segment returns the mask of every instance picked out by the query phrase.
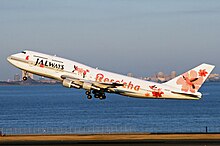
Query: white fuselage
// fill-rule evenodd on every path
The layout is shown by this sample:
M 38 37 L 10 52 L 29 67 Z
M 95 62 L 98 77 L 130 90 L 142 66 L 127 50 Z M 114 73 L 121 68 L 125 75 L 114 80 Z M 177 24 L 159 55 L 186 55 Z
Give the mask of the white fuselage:
M 127 96 L 142 98 L 155 98 L 186 99 L 198 99 L 202 95 L 198 92 L 197 97 L 184 94 L 177 94 L 182 92 L 173 87 L 163 84 L 156 83 L 147 81 L 110 72 L 97 69 L 81 64 L 77 62 L 58 57 L 31 51 L 25 51 L 25 53 L 20 53 L 12 55 L 8 57 L 8 61 L 15 66 L 20 69 L 34 74 L 51 78 L 58 80 L 62 82 L 63 80 L 62 75 L 70 78 L 75 79 L 81 80 L 85 82 L 110 83 L 114 83 L 123 84 L 123 86 L 118 86 L 114 88 L 109 88 L 108 91 L 109 92 L 115 93 Z

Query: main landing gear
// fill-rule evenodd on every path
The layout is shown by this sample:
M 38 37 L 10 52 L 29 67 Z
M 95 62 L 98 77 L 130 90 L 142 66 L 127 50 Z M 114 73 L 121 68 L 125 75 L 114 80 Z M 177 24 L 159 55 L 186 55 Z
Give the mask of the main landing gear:
M 92 99 L 92 96 L 90 91 L 86 91 L 86 94 L 88 99 Z
M 100 91 L 93 90 L 92 94 L 93 93 L 94 94 L 94 98 L 99 98 L 101 100 L 106 99 L 106 96 L 104 92 L 100 92 Z M 86 94 L 88 99 L 92 99 L 91 91 L 86 91 L 86 93 L 84 94 Z
M 93 90 L 93 93 L 95 98 L 99 98 L 101 100 L 106 99 L 106 96 L 104 92 L 102 91 Z

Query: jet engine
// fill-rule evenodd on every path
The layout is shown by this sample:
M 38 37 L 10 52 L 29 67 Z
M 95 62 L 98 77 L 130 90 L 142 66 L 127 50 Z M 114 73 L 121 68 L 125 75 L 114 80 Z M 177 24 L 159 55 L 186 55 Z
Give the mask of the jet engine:
M 93 86 L 93 84 L 88 82 L 84 82 L 82 86 L 82 88 L 88 91 L 93 90 L 98 90 L 99 92 L 100 88 Z
M 79 90 L 80 86 L 73 83 L 74 82 L 68 79 L 64 79 L 63 82 L 63 86 L 69 88 L 73 88 L 71 87 L 76 88 L 78 88 Z
M 84 82 L 82 88 L 84 88 L 86 90 L 90 91 L 92 88 L 92 84 L 90 83 Z

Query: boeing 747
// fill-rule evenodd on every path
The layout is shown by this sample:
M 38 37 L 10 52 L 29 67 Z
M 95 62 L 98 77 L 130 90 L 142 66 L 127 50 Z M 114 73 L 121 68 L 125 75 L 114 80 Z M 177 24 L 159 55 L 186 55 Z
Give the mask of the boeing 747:
M 36 52 L 32 51 L 22 51 L 22 52 L 9 56 L 7 59 L 11 64 L 27 73 L 31 73 L 53 79 L 61 81 L 64 87 L 70 88 L 85 89 L 86 91 L 87 98 L 91 99 L 93 94 L 95 98 L 103 99 L 107 98 L 106 97 L 105 93 L 114 93 L 126 96 L 140 98 L 147 98 L 170 99 L 200 99 L 203 95 L 198 91 L 209 75 L 214 68 L 213 65 L 206 64 L 202 64 L 186 72 L 181 75 L 174 78 L 167 82 L 161 84 L 159 83 L 151 82 L 106 71 L 90 67 L 86 65 L 59 57 Z M 23 77 L 23 80 L 27 80 L 27 75 Z

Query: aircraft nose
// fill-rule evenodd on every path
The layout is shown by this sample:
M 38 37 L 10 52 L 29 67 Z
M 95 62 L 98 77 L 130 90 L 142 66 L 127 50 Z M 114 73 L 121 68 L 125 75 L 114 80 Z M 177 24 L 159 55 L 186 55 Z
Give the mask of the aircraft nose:
M 7 61 L 11 63 L 11 56 L 9 56 L 8 58 L 7 56 Z

